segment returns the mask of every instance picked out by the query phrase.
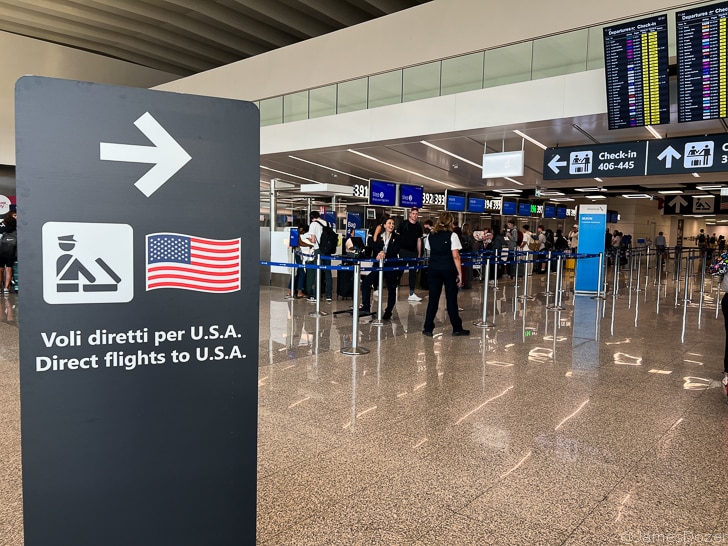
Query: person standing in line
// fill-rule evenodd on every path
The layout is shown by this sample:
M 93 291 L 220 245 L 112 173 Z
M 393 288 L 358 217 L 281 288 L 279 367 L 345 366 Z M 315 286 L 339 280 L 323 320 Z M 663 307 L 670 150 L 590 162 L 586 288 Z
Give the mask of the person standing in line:
M 402 221 L 398 229 L 400 245 L 400 258 L 420 258 L 422 255 L 422 240 L 423 230 L 421 225 L 418 220 L 419 215 L 419 211 L 418 207 L 411 207 L 407 219 Z M 418 302 L 423 299 L 415 294 L 416 280 L 416 269 L 410 269 L 408 274 L 409 280 L 409 294 L 408 301 L 413 302 Z M 405 266 L 417 266 L 420 262 L 414 261 L 405 262 Z
M 656 237 L 654 242 L 656 250 L 657 258 L 662 257 L 664 265 L 664 259 L 666 255 L 666 251 L 667 243 L 666 238 L 661 230 Z M 659 267 L 659 260 L 658 258 L 656 267 Z
M 546 249 L 547 237 L 545 227 L 542 225 L 537 225 L 537 231 L 536 238 L 538 242 L 538 251 L 543 253 L 538 258 L 543 261 L 538 263 L 536 268 L 534 269 L 534 273 L 546 273 L 547 264 L 547 257 L 545 253 Z
M 508 246 L 508 262 L 504 277 L 511 278 L 515 277 L 515 253 L 518 246 L 519 232 L 516 226 L 516 219 L 512 218 L 507 222 L 507 226 L 505 234 L 505 240 Z
M 469 224 L 467 222 L 462 225 L 460 239 L 463 253 L 471 253 L 475 251 L 475 244 L 476 242 Z M 472 290 L 473 265 L 461 265 L 463 273 L 463 283 L 462 290 Z M 464 261 L 472 261 L 472 256 L 467 256 Z
M 725 325 L 726 336 L 724 354 L 724 367 L 722 383 L 725 387 L 727 397 L 728 395 L 728 273 L 721 278 L 721 290 L 723 290 L 724 294 L 721 301 L 721 307 Z M 725 402 L 728 403 L 728 397 Z
M 321 255 L 321 265 L 330 265 L 331 261 L 331 257 L 320 254 L 319 248 L 319 244 L 323 230 L 323 227 L 327 225 L 325 221 L 321 219 L 319 211 L 311 211 L 310 216 L 311 220 L 309 230 L 305 236 L 305 240 L 309 243 L 313 245 L 314 251 L 314 262 L 316 262 L 316 258 Z M 324 272 L 325 291 L 326 295 L 326 301 L 332 302 L 332 275 L 331 270 L 327 269 Z M 320 287 L 314 287 L 314 293 L 309 295 L 309 301 L 316 301 Z
M 578 228 L 578 224 L 574 224 L 573 227 L 568 236 L 569 244 L 570 249 L 572 254 L 576 254 L 578 251 L 578 237 L 579 233 Z
M 448 315 L 453 330 L 452 336 L 468 336 L 471 332 L 462 328 L 462 320 L 458 313 L 458 304 L 457 299 L 458 289 L 462 284 L 462 271 L 459 252 L 461 247 L 460 239 L 457 234 L 453 232 L 454 219 L 451 213 L 445 211 L 440 214 L 436 224 L 426 242 L 426 249 L 430 252 L 429 273 L 429 282 L 430 288 L 428 305 L 422 334 L 432 338 L 435 324 L 434 320 L 438 310 L 439 301 L 444 285 Z
M 385 259 L 385 268 L 388 265 L 386 261 L 399 259 L 401 237 L 394 231 L 395 223 L 394 218 L 389 218 L 384 225 L 384 230 L 380 235 L 378 239 L 374 241 L 374 258 L 378 260 Z M 391 319 L 393 310 L 396 303 L 396 297 L 398 281 L 398 271 L 384 271 L 384 279 L 387 285 L 388 295 L 387 305 L 381 319 L 386 321 Z M 362 304 L 359 310 L 360 314 L 369 314 L 371 302 L 371 289 L 378 282 L 379 272 L 373 269 L 361 282 L 362 300 Z
M 10 248 L 6 256 L 0 256 L 0 274 L 3 278 L 3 284 L 2 293 L 6 296 L 10 294 L 10 287 L 13 275 L 13 269 L 17 256 L 17 246 Z M 17 238 L 17 211 L 11 210 L 4 215 L 2 226 L 0 226 L 0 236 L 5 233 L 14 234 Z

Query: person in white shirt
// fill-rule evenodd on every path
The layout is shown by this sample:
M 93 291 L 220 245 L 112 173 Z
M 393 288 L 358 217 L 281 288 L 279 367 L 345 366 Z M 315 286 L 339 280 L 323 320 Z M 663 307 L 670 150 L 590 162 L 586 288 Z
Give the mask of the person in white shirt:
M 311 211 L 310 216 L 311 220 L 309 230 L 304 237 L 306 241 L 313 245 L 314 251 L 314 262 L 319 254 L 319 242 L 323 229 L 326 224 L 325 220 L 321 219 L 319 211 Z M 326 301 L 332 301 L 332 275 L 331 270 L 324 270 L 324 274 Z M 325 260 L 322 254 L 321 265 L 330 265 L 331 261 L 330 258 Z M 318 291 L 315 287 L 316 295 L 310 295 L 309 300 L 316 302 Z
M 572 254 L 576 254 L 578 247 L 578 224 L 574 224 L 574 225 L 568 236 L 569 244 L 570 249 Z

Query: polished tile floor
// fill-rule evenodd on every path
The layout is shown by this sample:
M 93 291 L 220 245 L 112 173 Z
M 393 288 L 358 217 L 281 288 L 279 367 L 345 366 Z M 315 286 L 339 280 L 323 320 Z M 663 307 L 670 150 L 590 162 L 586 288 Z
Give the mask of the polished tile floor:
M 348 309 L 352 301 L 321 302 L 325 316 L 311 317 L 317 306 L 304 300 L 285 301 L 286 289 L 261 287 L 258 470 L 258 545 L 504 545 L 728 543 L 728 407 L 721 377 L 725 333 L 722 316 L 716 317 L 717 286 L 708 278 L 701 298 L 699 278 L 690 283 L 686 302 L 683 283 L 670 280 L 658 289 L 653 271 L 640 273 L 621 271 L 617 297 L 610 286 L 605 301 L 572 294 L 573 278 L 567 274 L 560 311 L 549 309 L 554 297 L 545 297 L 546 275 L 531 276 L 527 297 L 517 299 L 513 280 L 488 290 L 487 330 L 471 325 L 483 318 L 482 283 L 460 293 L 459 302 L 470 337 L 451 337 L 442 302 L 433 339 L 421 334 L 427 300 L 408 303 L 406 286 L 400 288 L 393 320 L 380 328 L 360 318 L 357 345 L 371 352 L 358 356 L 343 355 L 340 348 L 352 346 L 352 316 L 331 312 Z M 17 332 L 12 311 L 0 325 L 0 457 L 0 545 L 22 545 L 20 490 Z

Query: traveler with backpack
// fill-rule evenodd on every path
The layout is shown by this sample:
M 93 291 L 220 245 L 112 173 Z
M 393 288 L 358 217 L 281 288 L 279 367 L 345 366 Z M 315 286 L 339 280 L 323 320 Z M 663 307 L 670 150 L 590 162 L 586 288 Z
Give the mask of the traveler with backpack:
M 325 220 L 321 219 L 319 211 L 311 211 L 310 216 L 311 220 L 309 230 L 305 236 L 305 240 L 314 246 L 314 262 L 316 262 L 318 256 L 321 255 L 321 265 L 330 265 L 331 261 L 330 256 L 336 252 L 336 242 L 332 241 L 332 232 L 338 242 L 338 237 L 333 229 L 328 224 Z M 331 270 L 326 269 L 324 275 L 326 301 L 331 303 L 332 297 L 332 275 Z M 320 287 L 315 287 L 315 292 L 309 295 L 309 301 L 316 301 L 319 294 Z
M 13 271 L 13 267 L 17 258 L 17 211 L 10 211 L 3 216 L 3 224 L 0 228 L 0 270 L 3 276 L 2 292 L 5 296 L 9 295 Z

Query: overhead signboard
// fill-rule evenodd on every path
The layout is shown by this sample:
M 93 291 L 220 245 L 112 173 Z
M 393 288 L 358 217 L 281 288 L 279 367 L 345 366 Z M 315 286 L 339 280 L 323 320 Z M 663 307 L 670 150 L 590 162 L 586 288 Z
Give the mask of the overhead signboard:
M 496 178 L 510 176 L 523 176 L 524 170 L 524 153 L 522 149 L 517 151 L 483 154 L 483 163 L 482 178 Z
M 544 151 L 544 180 L 576 179 L 582 178 L 639 176 L 645 175 L 645 142 L 636 141 L 605 144 L 596 144 L 575 147 L 555 148 L 549 148 Z
M 616 129 L 670 123 L 669 100 L 669 84 L 667 15 L 660 15 L 654 17 L 603 28 L 609 129 Z
M 414 207 L 421 208 L 423 204 L 423 187 L 418 185 L 400 184 L 399 187 L 399 207 L 408 208 Z
M 728 117 L 728 82 L 726 78 L 728 67 L 728 30 L 727 26 L 728 10 L 727 2 L 676 12 L 678 85 L 678 122 L 689 122 Z
M 254 544 L 255 538 L 257 400 L 258 386 L 258 289 L 258 243 L 247 236 L 258 231 L 259 112 L 250 102 L 25 76 L 16 83 L 17 187 L 23 198 L 23 226 L 19 248 L 24 290 L 20 303 L 20 376 L 25 544 L 205 544 Z
M 697 173 L 704 172 L 728 172 L 728 134 L 715 134 L 680 138 L 587 145 L 574 147 L 550 148 L 544 151 L 544 180 L 564 180 L 568 179 L 641 176 Z
M 717 212 L 715 196 L 711 195 L 696 196 L 684 195 L 674 195 L 667 198 L 664 202 L 663 214 L 668 215 L 693 214 L 712 214 Z
M 392 182 L 370 179 L 369 184 L 369 204 L 374 205 L 390 207 L 394 207 L 396 202 L 397 184 Z
M 426 205 L 444 206 L 446 202 L 445 193 L 437 193 L 423 192 L 423 205 Z

